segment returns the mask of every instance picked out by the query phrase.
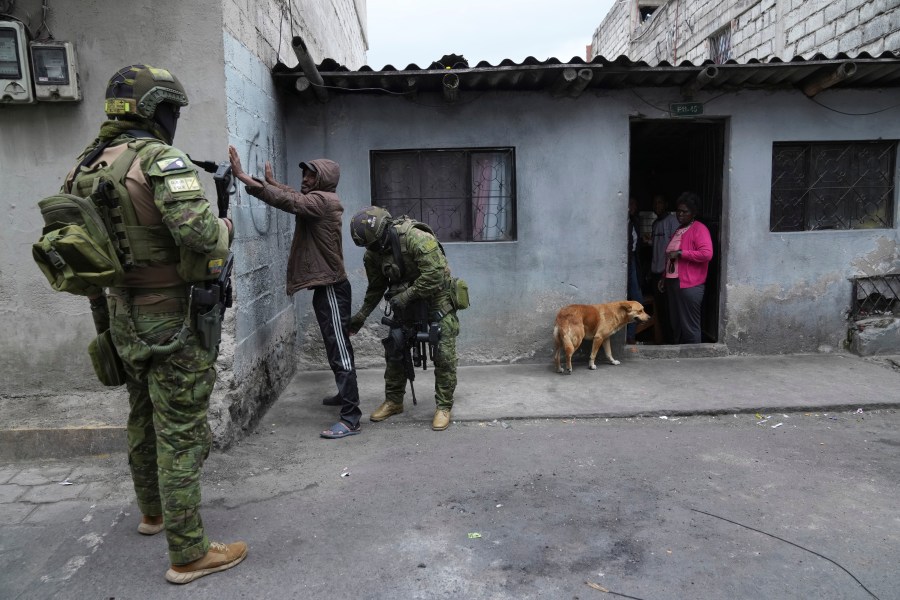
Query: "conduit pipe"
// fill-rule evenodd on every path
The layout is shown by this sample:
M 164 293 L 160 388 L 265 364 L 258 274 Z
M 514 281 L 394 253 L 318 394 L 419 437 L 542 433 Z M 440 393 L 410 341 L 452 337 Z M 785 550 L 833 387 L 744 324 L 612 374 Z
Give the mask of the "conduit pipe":
M 292 48 L 298 60 L 299 65 L 312 87 L 316 97 L 320 102 L 324 103 L 328 101 L 328 95 L 324 85 L 324 81 L 319 73 L 315 64 L 308 52 L 307 46 L 300 36 L 294 36 L 291 43 Z M 299 80 L 295 85 L 299 88 L 301 84 Z

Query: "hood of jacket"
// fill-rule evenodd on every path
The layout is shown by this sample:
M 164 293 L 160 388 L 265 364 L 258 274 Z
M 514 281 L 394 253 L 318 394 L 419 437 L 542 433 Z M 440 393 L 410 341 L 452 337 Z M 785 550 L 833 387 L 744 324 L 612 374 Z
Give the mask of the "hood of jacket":
M 335 162 L 328 159 L 315 159 L 313 160 L 305 161 L 301 164 L 307 164 L 311 166 L 316 170 L 317 174 L 316 182 L 308 191 L 304 190 L 305 194 L 312 191 L 335 192 L 340 179 L 340 166 Z

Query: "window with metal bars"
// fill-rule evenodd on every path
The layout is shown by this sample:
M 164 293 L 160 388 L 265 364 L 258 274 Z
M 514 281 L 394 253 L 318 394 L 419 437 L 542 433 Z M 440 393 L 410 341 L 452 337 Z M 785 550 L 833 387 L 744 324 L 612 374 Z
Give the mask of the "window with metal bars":
M 732 47 L 731 42 L 732 38 L 733 24 L 729 23 L 726 27 L 720 30 L 708 38 L 710 54 L 710 59 L 717 64 L 722 64 L 732 58 Z
M 773 142 L 770 230 L 774 232 L 884 228 L 894 228 L 895 172 L 897 141 L 847 141 L 843 142 Z
M 888 274 L 883 275 L 852 278 L 853 287 L 851 307 L 848 316 L 850 320 L 854 320 L 875 317 L 900 315 L 900 274 Z
M 471 148 L 467 149 L 394 150 L 374 150 L 370 152 L 372 204 L 386 208 L 393 216 L 405 215 L 430 225 L 442 242 L 454 242 L 511 241 L 516 239 L 515 157 L 513 148 Z

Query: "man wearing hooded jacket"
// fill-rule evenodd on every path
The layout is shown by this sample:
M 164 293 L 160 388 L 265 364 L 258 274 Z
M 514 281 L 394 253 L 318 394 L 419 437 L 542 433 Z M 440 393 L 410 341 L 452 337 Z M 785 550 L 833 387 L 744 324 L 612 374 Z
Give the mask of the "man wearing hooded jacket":
M 300 162 L 303 178 L 300 192 L 276 180 L 269 162 L 265 163 L 265 182 L 255 179 L 244 172 L 236 149 L 230 145 L 229 154 L 234 176 L 244 183 L 249 194 L 276 208 L 295 215 L 295 230 L 287 266 L 287 294 L 292 295 L 300 289 L 313 289 L 313 307 L 324 341 L 329 364 L 334 374 L 338 392 L 336 396 L 322 400 L 325 405 L 341 405 L 340 420 L 320 434 L 323 438 L 338 439 L 359 433 L 361 415 L 353 350 L 348 333 L 351 297 L 351 287 L 344 268 L 342 248 L 342 205 L 335 191 L 340 177 L 339 164 L 326 158 Z

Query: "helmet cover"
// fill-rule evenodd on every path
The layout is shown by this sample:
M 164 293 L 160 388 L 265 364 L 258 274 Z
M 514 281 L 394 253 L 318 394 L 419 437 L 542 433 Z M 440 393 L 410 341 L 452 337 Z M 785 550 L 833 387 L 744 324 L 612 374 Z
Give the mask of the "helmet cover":
M 167 70 L 141 64 L 124 67 L 115 73 L 109 81 L 105 96 L 105 113 L 112 118 L 142 117 L 152 120 L 160 103 L 167 102 L 179 107 L 188 106 L 188 97 L 183 87 L 176 77 Z
M 386 228 L 391 219 L 391 215 L 386 209 L 376 206 L 370 206 L 355 213 L 351 220 L 350 226 L 351 236 L 356 245 L 362 247 L 368 247 L 381 239 Z

